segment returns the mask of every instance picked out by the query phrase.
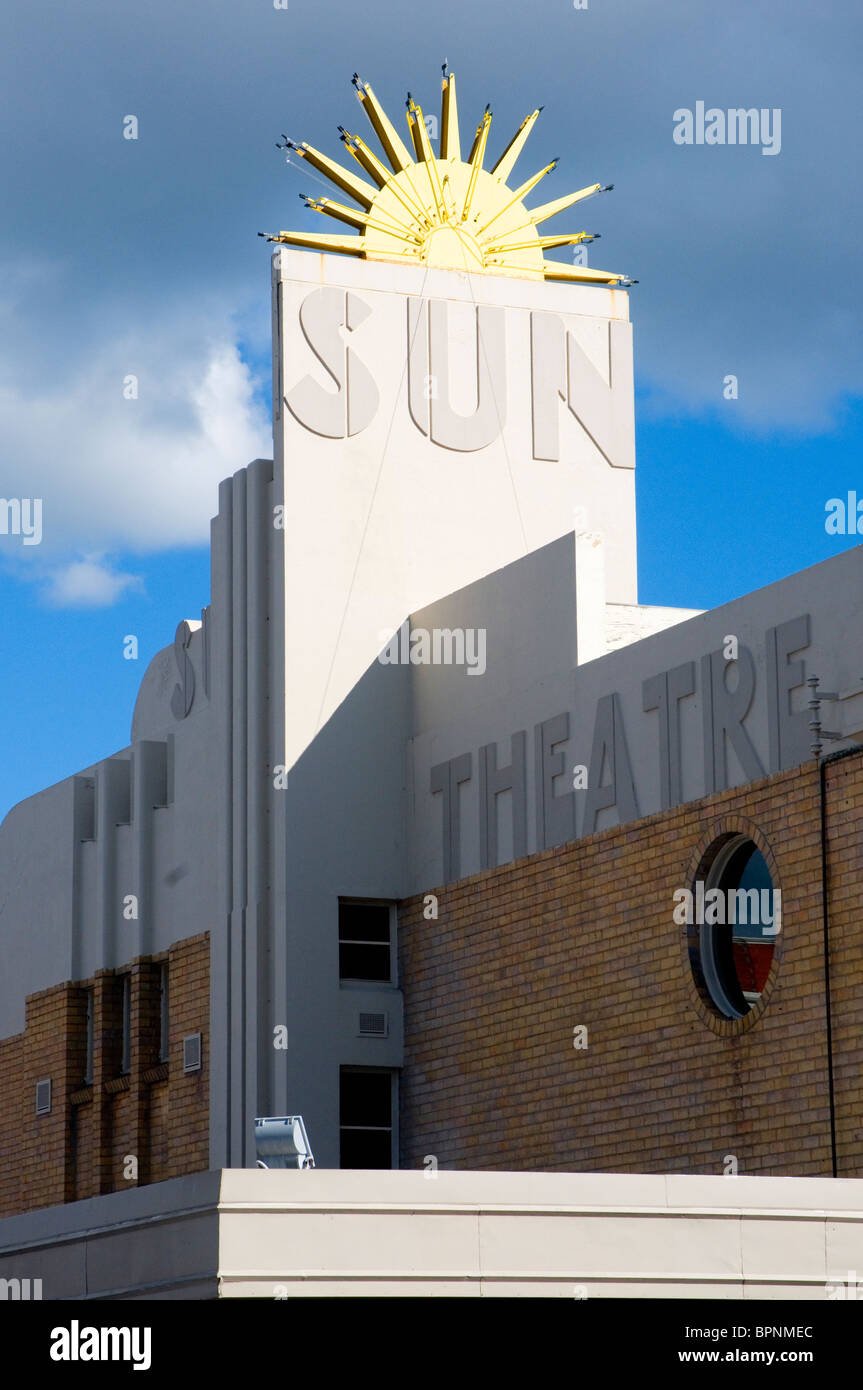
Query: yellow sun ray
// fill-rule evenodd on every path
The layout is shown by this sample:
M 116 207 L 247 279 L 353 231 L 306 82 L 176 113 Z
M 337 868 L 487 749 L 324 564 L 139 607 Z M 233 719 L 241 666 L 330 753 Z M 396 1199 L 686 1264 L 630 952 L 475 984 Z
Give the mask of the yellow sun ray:
M 352 236 L 283 231 L 266 239 L 283 244 L 380 260 L 516 277 L 612 285 L 635 283 L 622 274 L 566 265 L 544 257 L 547 250 L 590 242 L 595 235 L 584 231 L 540 237 L 537 225 L 612 185 L 593 184 L 529 210 L 524 200 L 559 162 L 555 159 L 513 190 L 507 181 L 541 112 L 541 106 L 527 116 L 490 171 L 484 167 L 492 119 L 488 106 L 481 118 L 467 159 L 462 159 L 455 80 L 443 64 L 439 153 L 436 157 L 420 105 L 408 94 L 406 114 L 413 154 L 402 141 L 369 84 L 353 78 L 358 97 L 382 148 L 383 160 L 362 139 L 339 126 L 340 138 L 364 178 L 307 144 L 285 144 L 358 207 L 325 197 L 304 197 L 307 207 L 354 228 Z
M 360 137 L 351 134 L 340 126 L 339 130 L 341 138 L 349 152 L 376 182 L 379 189 L 387 185 L 390 177 L 390 173 L 374 153 L 365 144 Z
M 492 114 L 488 105 L 487 105 L 476 131 L 467 162 L 473 167 L 478 157 L 481 168 L 492 118 Z
M 638 283 L 628 277 L 599 270 L 592 270 L 583 266 L 569 266 L 561 262 L 546 261 L 545 279 L 552 281 L 570 281 L 580 283 L 599 283 L 613 286 L 622 284 L 627 285 Z
M 287 145 L 302 159 L 328 178 L 333 183 L 367 209 L 371 207 L 379 189 L 355 175 L 305 142 L 299 145 L 289 141 Z
M 580 232 L 539 238 L 537 243 L 542 250 L 568 245 L 575 245 L 596 240 L 596 234 Z M 531 240 L 518 243 L 511 243 L 507 241 L 491 244 L 485 247 L 489 254 L 525 250 L 537 245 L 536 241 Z
M 408 91 L 406 102 L 406 117 L 414 149 L 415 161 L 424 162 L 424 155 L 416 117 L 418 109 Z
M 422 111 L 409 96 L 409 102 L 407 115 L 418 158 L 424 165 L 427 171 L 433 199 L 438 217 L 446 221 L 447 215 L 440 178 L 434 154 L 432 150 Z
M 411 172 L 414 167 L 414 160 L 393 126 L 369 84 L 361 81 L 355 72 L 352 79 L 359 99 L 382 146 L 395 174 L 401 174 L 421 207 L 424 201 L 421 197 L 412 177 Z
M 388 218 L 374 217 L 368 213 L 360 212 L 330 199 L 322 198 L 306 198 L 306 206 L 314 210 L 331 216 L 361 230 L 368 228 L 381 231 L 387 234 L 400 234 L 407 240 L 420 244 L 422 239 L 408 228 L 403 221 L 396 221 Z
M 468 186 L 464 201 L 461 217 L 462 222 L 466 221 L 469 213 L 479 176 L 482 167 L 492 119 L 491 111 L 487 108 L 477 129 L 468 162 L 470 170 Z
M 508 202 L 492 217 L 486 219 L 484 226 L 486 231 L 500 218 L 511 209 L 523 202 L 524 197 L 550 172 L 556 167 L 558 162 L 556 159 L 518 188 Z M 529 224 L 529 220 L 517 225 L 519 230 L 524 226 Z
M 535 209 L 529 210 L 527 220 L 510 229 L 506 235 L 511 236 L 522 232 L 527 228 L 537 225 L 578 202 L 599 192 L 606 191 L 611 187 L 595 184 L 579 191 L 542 205 Z M 480 238 L 482 246 L 488 244 L 494 237 Z M 492 225 L 487 222 L 486 227 Z M 500 235 L 496 232 L 494 236 Z
M 282 231 L 276 234 L 258 233 L 270 242 L 284 244 L 302 248 L 327 252 L 338 252 L 351 255 L 365 256 L 364 237 L 351 237 L 322 233 L 307 233 Z
M 513 168 L 540 113 L 541 107 L 533 111 L 523 122 L 496 164 L 492 168 L 491 172 L 501 183 L 506 183 Z
M 521 202 L 538 184 L 548 173 L 553 172 L 560 160 L 556 158 L 547 165 L 532 176 L 516 189 L 511 202 Z M 507 206 L 511 206 L 510 202 Z
M 461 160 L 460 138 L 458 122 L 455 74 L 444 77 L 442 85 L 441 112 L 440 155 L 441 160 Z
M 369 84 L 361 82 L 355 73 L 353 79 L 358 97 L 393 168 L 396 173 L 409 168 L 413 162 L 409 153 L 383 109 Z
M 539 207 L 530 210 L 530 223 L 536 225 L 567 209 L 574 204 L 605 190 L 608 186 L 593 184 L 583 189 L 544 204 Z
M 341 137 L 345 142 L 348 149 L 372 177 L 379 179 L 381 188 L 387 187 L 407 211 L 421 224 L 430 229 L 433 225 L 431 219 L 424 209 L 421 201 L 415 193 L 412 182 L 406 186 L 401 186 L 392 176 L 381 162 L 360 137 L 343 132 Z

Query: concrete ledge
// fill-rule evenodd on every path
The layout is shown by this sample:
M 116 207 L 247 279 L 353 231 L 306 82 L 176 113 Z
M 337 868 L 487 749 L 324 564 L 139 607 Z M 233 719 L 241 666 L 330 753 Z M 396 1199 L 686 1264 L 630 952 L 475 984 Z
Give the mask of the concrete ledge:
M 122 1298 L 214 1298 L 217 1292 L 220 1172 L 214 1171 L 45 1209 L 0 1220 L 0 1278 L 41 1279 L 43 1298 L 52 1300 Z
M 863 1278 L 863 1180 L 653 1175 L 477 1172 L 346 1171 L 320 1169 L 311 1171 L 222 1170 L 0 1221 L 0 1279 L 41 1279 L 44 1299 L 177 1299 L 367 1295 L 826 1299 L 849 1279 Z

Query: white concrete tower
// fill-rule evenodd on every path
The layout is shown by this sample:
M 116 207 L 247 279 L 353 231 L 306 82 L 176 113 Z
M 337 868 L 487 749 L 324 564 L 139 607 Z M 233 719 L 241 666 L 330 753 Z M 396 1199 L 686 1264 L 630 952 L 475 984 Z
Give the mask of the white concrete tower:
M 388 160 L 385 165 L 360 138 L 342 133 L 363 178 L 306 145 L 289 147 L 359 204 L 354 209 L 328 199 L 309 199 L 307 204 L 361 230 L 360 237 L 281 232 L 273 260 L 274 484 L 284 503 L 286 764 L 292 767 L 407 615 L 575 529 L 603 536 L 607 592 L 593 545 L 589 559 L 591 608 L 637 603 L 632 342 L 625 277 L 543 259 L 546 248 L 591 240 L 584 232 L 541 237 L 536 225 L 602 188 L 597 184 L 529 210 L 523 201 L 556 160 L 517 188 L 508 179 L 539 112 L 532 112 L 489 173 L 483 167 L 491 117 L 485 112 L 468 158 L 461 157 L 453 77 L 444 75 L 439 156 L 433 155 L 421 110 L 411 102 L 407 114 L 414 153 L 401 141 L 369 86 L 356 80 L 357 94 Z M 582 597 L 583 660 L 599 654 Z

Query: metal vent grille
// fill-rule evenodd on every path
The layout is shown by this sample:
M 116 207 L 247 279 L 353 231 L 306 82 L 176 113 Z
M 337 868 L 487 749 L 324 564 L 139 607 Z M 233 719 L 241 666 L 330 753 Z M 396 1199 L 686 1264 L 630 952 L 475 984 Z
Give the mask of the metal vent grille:
M 36 1087 L 36 1115 L 43 1115 L 51 1112 L 51 1088 L 52 1084 L 50 1079 L 45 1079 L 37 1082 Z
M 359 1012 L 359 1035 L 385 1037 L 388 1032 L 386 1013 L 370 1012 Z
M 189 1073 L 201 1070 L 202 1063 L 201 1058 L 201 1032 L 183 1037 L 183 1073 Z

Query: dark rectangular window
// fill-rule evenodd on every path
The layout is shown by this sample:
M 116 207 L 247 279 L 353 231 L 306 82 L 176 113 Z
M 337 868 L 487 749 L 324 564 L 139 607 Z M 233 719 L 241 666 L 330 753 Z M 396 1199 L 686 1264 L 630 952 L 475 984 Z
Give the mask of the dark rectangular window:
M 392 1105 L 393 1075 L 386 1071 L 365 1071 L 342 1068 L 340 1075 L 340 1167 L 358 1169 L 392 1169 Z
M 91 988 L 85 991 L 86 1025 L 85 1064 L 83 1081 L 85 1086 L 93 1084 L 94 1054 L 94 992 Z
M 341 979 L 374 981 L 390 983 L 392 979 L 391 954 L 391 923 L 392 911 L 389 904 L 344 901 L 339 903 L 339 973 Z
M 131 975 L 127 973 L 122 976 L 122 1015 L 121 1075 L 126 1075 L 130 1072 L 131 1056 Z
M 159 1000 L 160 1016 L 159 1048 L 158 1061 L 161 1063 L 169 1061 L 169 995 L 168 968 L 167 964 L 161 964 L 159 972 Z

